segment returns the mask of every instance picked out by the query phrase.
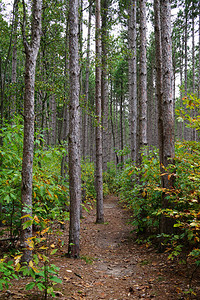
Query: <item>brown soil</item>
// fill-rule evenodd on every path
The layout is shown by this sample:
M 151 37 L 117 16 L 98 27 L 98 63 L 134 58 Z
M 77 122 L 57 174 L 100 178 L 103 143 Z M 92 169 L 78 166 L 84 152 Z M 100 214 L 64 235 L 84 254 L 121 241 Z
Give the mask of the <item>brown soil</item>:
M 57 295 L 56 299 L 84 299 L 88 300 L 103 299 L 113 300 L 144 299 L 168 300 L 179 299 L 200 299 L 200 286 L 199 275 L 193 279 L 193 288 L 196 294 L 190 298 L 184 293 L 188 288 L 188 281 L 187 273 L 184 266 L 167 260 L 167 254 L 158 254 L 154 248 L 143 245 L 138 245 L 135 241 L 134 235 L 131 233 L 132 227 L 128 224 L 129 216 L 129 212 L 124 209 L 118 204 L 118 199 L 114 196 L 110 196 L 105 198 L 105 224 L 95 224 L 95 209 L 85 212 L 84 210 L 84 218 L 81 222 L 81 259 L 70 259 L 64 256 L 67 251 L 68 230 L 66 227 L 61 237 L 54 237 L 54 244 L 59 238 L 67 242 L 54 256 L 52 262 L 56 264 L 60 269 L 59 276 L 62 280 L 62 285 L 56 285 Z M 33 291 L 27 293 L 24 288 L 29 279 L 22 279 L 24 280 L 15 281 L 9 291 L 1 293 L 0 299 L 42 299 L 42 295 Z

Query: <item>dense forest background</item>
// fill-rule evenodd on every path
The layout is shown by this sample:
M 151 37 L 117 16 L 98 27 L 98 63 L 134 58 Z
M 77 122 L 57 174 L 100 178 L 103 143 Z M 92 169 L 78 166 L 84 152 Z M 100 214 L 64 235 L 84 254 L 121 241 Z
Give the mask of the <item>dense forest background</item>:
M 172 1 L 119 0 L 73 1 L 41 0 L 25 1 L 15 0 L 9 5 L 0 1 L 0 202 L 0 218 L 3 240 L 13 246 L 19 241 L 22 251 L 15 256 L 17 271 L 29 272 L 19 260 L 29 263 L 32 271 L 42 258 L 38 256 L 33 258 L 34 248 L 43 241 L 32 238 L 35 227 L 44 235 L 49 233 L 52 219 L 64 226 L 64 222 L 70 222 L 68 256 L 79 257 L 79 243 L 80 217 L 87 201 L 97 199 L 97 223 L 104 223 L 103 196 L 109 193 L 117 193 L 132 211 L 134 229 L 148 242 L 156 242 L 160 251 L 170 251 L 170 259 L 184 255 L 184 260 L 194 264 L 196 269 L 200 262 L 199 234 L 200 224 L 199 202 L 200 196 L 199 147 L 200 61 L 200 10 L 199 1 L 182 0 Z M 7 260 L 2 260 L 5 269 L 7 265 Z M 0 284 L 2 288 L 6 280 Z

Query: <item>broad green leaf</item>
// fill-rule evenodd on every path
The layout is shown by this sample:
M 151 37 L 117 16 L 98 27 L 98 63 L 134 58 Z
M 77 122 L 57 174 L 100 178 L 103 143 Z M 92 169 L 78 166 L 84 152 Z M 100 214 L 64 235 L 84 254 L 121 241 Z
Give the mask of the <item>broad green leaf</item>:
M 62 283 L 62 280 L 59 278 L 55 276 L 53 277 L 51 277 L 50 280 L 53 281 L 57 283 Z
M 34 285 L 35 287 L 35 282 L 31 282 L 26 285 L 26 290 L 30 290 L 33 289 Z

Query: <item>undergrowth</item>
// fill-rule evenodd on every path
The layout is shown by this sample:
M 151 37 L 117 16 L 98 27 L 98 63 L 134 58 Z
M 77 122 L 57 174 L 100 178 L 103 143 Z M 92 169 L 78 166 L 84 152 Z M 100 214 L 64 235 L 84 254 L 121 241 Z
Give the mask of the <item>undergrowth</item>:
M 175 148 L 175 185 L 172 191 L 167 191 L 170 200 L 171 208 L 162 209 L 161 204 L 161 198 L 163 190 L 161 186 L 161 177 L 158 153 L 157 149 L 144 151 L 149 154 L 142 154 L 142 163 L 139 168 L 128 161 L 122 170 L 118 172 L 116 179 L 117 191 L 121 200 L 132 212 L 132 223 L 134 230 L 139 234 L 137 240 L 150 243 L 153 241 L 161 242 L 168 255 L 168 259 L 175 259 L 187 265 L 189 282 L 190 288 L 195 269 L 200 265 L 200 212 L 199 208 L 200 200 L 200 144 L 197 142 L 185 141 L 183 142 L 177 142 Z M 159 234 L 159 226 L 161 215 L 171 218 L 174 223 L 174 234 Z

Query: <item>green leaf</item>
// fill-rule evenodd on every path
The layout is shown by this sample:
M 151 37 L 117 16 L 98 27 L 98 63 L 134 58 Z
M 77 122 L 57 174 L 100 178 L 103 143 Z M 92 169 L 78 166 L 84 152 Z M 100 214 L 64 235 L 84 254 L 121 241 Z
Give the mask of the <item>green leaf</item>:
M 55 249 L 51 251 L 50 255 L 52 255 L 56 253 L 58 249 Z
M 59 278 L 55 276 L 51 278 L 50 279 L 50 280 L 55 282 L 58 283 L 62 283 L 62 280 Z
M 26 290 L 30 290 L 33 289 L 34 285 L 35 287 L 35 282 L 31 282 L 26 285 Z
M 23 224 L 23 230 L 27 229 L 28 227 L 32 226 L 33 221 L 31 220 L 29 220 L 24 223 Z
M 43 291 L 45 288 L 45 286 L 41 283 L 40 282 L 36 284 L 36 285 L 40 291 Z

